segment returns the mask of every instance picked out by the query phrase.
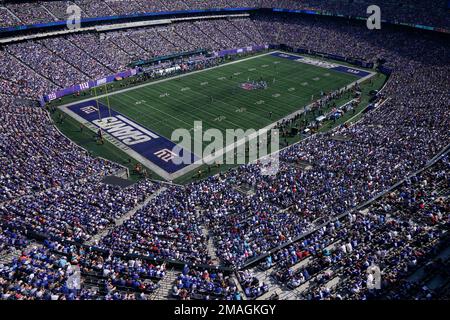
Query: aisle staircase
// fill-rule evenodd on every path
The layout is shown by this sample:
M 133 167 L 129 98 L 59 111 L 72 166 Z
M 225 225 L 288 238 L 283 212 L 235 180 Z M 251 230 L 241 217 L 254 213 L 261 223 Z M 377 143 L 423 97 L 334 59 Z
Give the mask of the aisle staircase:
M 173 300 L 171 293 L 173 287 L 175 283 L 177 277 L 180 272 L 181 271 L 176 271 L 173 269 L 166 271 L 166 275 L 164 277 L 159 283 L 160 287 L 152 294 L 148 297 L 152 300 Z

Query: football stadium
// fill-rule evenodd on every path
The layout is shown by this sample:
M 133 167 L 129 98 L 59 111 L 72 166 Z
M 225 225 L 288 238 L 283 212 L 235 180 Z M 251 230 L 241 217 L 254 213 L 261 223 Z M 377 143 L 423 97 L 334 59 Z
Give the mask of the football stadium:
M 450 296 L 450 170 L 450 1 L 326 0 L 113 0 L 27 1 L 0 1 L 0 300 L 144 300 L 150 304 L 158 300 L 171 300 L 174 307 L 167 311 L 173 316 L 212 316 L 220 310 L 189 308 L 183 301 L 240 301 L 227 315 L 254 315 L 263 310 L 272 315 L 282 300 L 448 300 Z M 265 300 L 267 309 L 260 309 L 259 300 Z
M 359 83 L 372 77 L 375 73 L 333 63 L 313 59 L 306 57 L 274 51 L 245 58 L 206 69 L 191 72 L 143 84 L 114 92 L 108 92 L 108 85 L 104 85 L 104 95 L 88 98 L 84 101 L 61 106 L 62 110 L 83 124 L 89 125 L 91 120 L 97 121 L 116 113 L 130 120 L 135 124 L 149 129 L 166 141 L 170 141 L 173 131 L 179 128 L 187 128 L 191 133 L 190 146 L 195 143 L 193 135 L 199 129 L 195 122 L 201 122 L 202 130 L 217 129 L 224 133 L 229 129 L 259 129 L 276 126 L 282 119 L 286 121 L 302 113 L 304 108 L 317 98 L 323 97 L 325 92 L 339 92 L 354 83 Z M 171 181 L 189 181 L 194 170 L 194 178 L 199 178 L 198 171 L 207 170 L 204 165 L 170 167 L 155 156 L 146 154 L 149 150 L 160 151 L 161 144 L 143 147 L 140 143 L 134 148 L 123 145 L 122 149 L 126 154 L 129 149 L 134 156 L 159 176 Z M 106 119 L 103 126 L 94 126 L 93 131 L 99 127 L 106 128 L 105 133 L 114 132 L 110 135 L 112 142 L 130 138 L 126 135 L 113 136 L 117 126 L 109 128 Z M 333 111 L 335 102 L 320 110 L 320 114 Z M 344 99 L 348 103 L 353 103 L 354 98 L 348 95 Z M 83 112 L 88 106 L 94 106 L 93 112 Z M 208 143 L 197 138 L 203 147 Z M 194 154 L 196 160 L 204 157 L 200 155 Z M 291 130 L 292 126 L 287 126 L 285 130 Z M 288 137 L 295 138 L 295 134 Z M 101 112 L 96 112 L 97 107 Z M 228 146 L 225 142 L 224 149 Z

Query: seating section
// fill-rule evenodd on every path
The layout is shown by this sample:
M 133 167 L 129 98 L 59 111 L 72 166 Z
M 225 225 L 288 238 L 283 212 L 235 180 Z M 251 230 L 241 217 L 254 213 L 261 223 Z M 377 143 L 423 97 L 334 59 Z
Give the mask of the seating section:
M 0 265 L 0 298 L 4 300 L 135 300 L 148 300 L 150 295 L 159 288 L 159 282 L 165 277 L 165 264 L 154 265 L 143 260 L 131 258 L 127 259 L 100 252 L 68 245 L 47 241 L 42 246 L 34 247 L 24 252 L 10 264 L 5 266 Z M 78 277 L 74 282 L 71 277 Z
M 249 18 L 205 20 L 103 33 L 86 32 L 6 45 L 1 51 L 0 98 L 0 299 L 142 299 L 152 299 L 170 282 L 172 299 L 244 299 L 269 298 L 280 286 L 290 289 L 279 298 L 330 299 L 416 298 L 437 299 L 448 296 L 448 280 L 448 256 L 442 253 L 448 240 L 449 211 L 448 194 L 449 164 L 448 155 L 419 173 L 450 141 L 449 43 L 439 35 L 386 26 L 375 33 L 359 23 L 310 16 L 298 19 L 290 15 L 255 14 Z M 182 187 L 143 180 L 125 188 L 103 184 L 102 179 L 123 169 L 120 165 L 94 157 L 71 142 L 56 129 L 45 109 L 36 106 L 42 94 L 124 70 L 131 61 L 197 49 L 221 50 L 256 44 L 283 44 L 377 63 L 382 59 L 393 72 L 379 96 L 380 105 L 351 125 L 343 125 L 327 133 L 315 135 L 280 152 L 280 171 L 274 176 L 261 175 L 262 163 L 248 164 Z M 255 6 L 255 1 L 120 1 L 74 1 L 90 16 L 192 8 Z M 0 6 L 0 19 L 4 24 L 11 25 L 62 19 L 67 1 L 26 2 L 20 6 L 7 3 Z M 381 291 L 367 288 L 367 269 L 373 265 L 382 269 Z M 167 277 L 169 264 L 187 264 L 175 280 Z M 81 275 L 81 290 L 69 285 L 78 267 Z M 414 7 L 402 6 L 399 15 L 409 20 L 409 8 L 425 8 L 420 0 Z M 305 2 L 285 0 L 281 5 L 304 9 Z M 236 268 L 237 273 L 211 267 L 218 258 L 223 267 Z M 355 13 L 364 0 L 344 7 Z M 362 208 L 358 206 L 388 190 L 386 194 Z M 324 1 L 308 1 L 308 7 L 323 7 Z M 418 15 L 423 23 L 439 23 L 439 14 L 432 21 Z M 332 10 L 341 10 L 337 1 L 327 1 Z M 243 194 L 236 187 L 251 188 L 253 193 Z M 300 162 L 310 163 L 310 170 L 298 166 Z M 272 6 L 271 1 L 259 1 L 257 5 Z M 405 182 L 390 191 L 393 185 L 406 178 Z M 392 0 L 385 3 L 397 8 Z M 349 138 L 342 141 L 336 135 Z
M 187 266 L 185 266 L 182 273 L 178 275 L 178 276 L 172 290 L 172 297 L 183 300 L 241 300 L 241 295 L 238 291 L 234 280 L 220 272 L 210 272 L 207 270 L 203 270 L 191 269 Z

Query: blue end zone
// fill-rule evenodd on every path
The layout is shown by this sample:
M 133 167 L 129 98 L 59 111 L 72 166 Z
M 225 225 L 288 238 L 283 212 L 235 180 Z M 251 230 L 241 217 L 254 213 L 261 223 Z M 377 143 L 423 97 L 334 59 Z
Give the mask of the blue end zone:
M 340 72 L 354 75 L 360 78 L 366 77 L 372 73 L 365 71 L 357 69 L 351 68 L 353 67 L 342 66 L 338 66 L 330 69 L 333 70 Z
M 325 68 L 339 72 L 350 74 L 360 78 L 366 77 L 372 73 L 365 71 L 351 67 L 339 65 L 335 63 L 329 62 L 331 63 L 324 62 L 322 63 L 321 61 L 317 60 L 317 66 Z M 301 56 L 294 55 L 286 53 L 280 52 L 274 52 L 270 55 L 278 57 L 296 61 L 303 60 L 305 60 L 305 63 L 311 59 L 307 59 Z M 329 65 L 328 67 L 325 65 Z M 318 65 L 321 64 L 323 65 Z
M 99 112 L 97 108 L 96 100 L 92 100 L 73 105 L 66 107 L 71 111 L 102 130 L 160 168 L 171 175 L 200 159 L 188 151 L 183 149 L 177 154 L 171 152 L 177 144 L 138 124 L 111 108 L 111 115 L 108 109 L 105 105 L 98 103 L 100 114 L 102 121 L 99 120 Z M 181 156 L 190 159 L 190 163 L 177 163 L 183 161 L 174 161 Z

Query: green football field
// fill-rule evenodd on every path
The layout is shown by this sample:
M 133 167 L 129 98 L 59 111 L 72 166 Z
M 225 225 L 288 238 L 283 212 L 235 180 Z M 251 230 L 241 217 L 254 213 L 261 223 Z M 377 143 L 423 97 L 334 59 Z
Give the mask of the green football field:
M 193 132 L 194 121 L 202 121 L 203 131 L 213 128 L 223 131 L 227 129 L 259 129 L 265 127 L 302 108 L 320 97 L 321 91 L 326 92 L 342 88 L 359 78 L 355 76 L 270 55 L 261 55 L 211 69 L 151 83 L 123 92 L 119 92 L 98 100 L 107 105 L 108 101 L 111 108 L 125 115 L 145 127 L 169 139 L 175 129 L 187 129 Z M 240 88 L 241 84 L 262 79 L 268 83 L 268 89 L 247 90 Z

